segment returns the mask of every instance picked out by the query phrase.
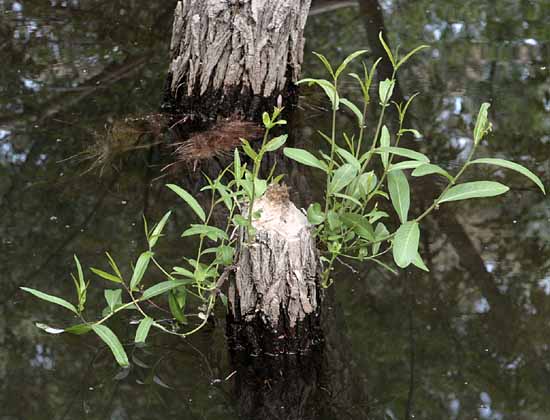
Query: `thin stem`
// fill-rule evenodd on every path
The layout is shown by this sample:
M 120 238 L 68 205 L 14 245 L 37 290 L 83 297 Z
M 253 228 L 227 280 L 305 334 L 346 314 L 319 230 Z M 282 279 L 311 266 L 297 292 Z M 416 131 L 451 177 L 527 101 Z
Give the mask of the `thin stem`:
M 337 80 L 335 77 L 334 82 L 334 97 L 332 111 L 332 118 L 331 141 L 331 146 L 330 157 L 327 174 L 326 188 L 325 201 L 325 211 L 324 209 L 325 216 L 328 212 L 329 205 L 330 199 L 330 192 L 329 194 L 330 182 L 332 177 L 332 173 L 334 166 L 334 161 L 336 142 L 336 128 L 337 102 L 338 98 L 337 87 Z

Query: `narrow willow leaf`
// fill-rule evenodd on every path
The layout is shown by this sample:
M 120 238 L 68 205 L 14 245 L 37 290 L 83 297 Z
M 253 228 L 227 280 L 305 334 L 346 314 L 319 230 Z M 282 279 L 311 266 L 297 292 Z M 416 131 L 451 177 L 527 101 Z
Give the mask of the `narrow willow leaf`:
M 256 152 L 252 147 L 249 142 L 245 139 L 244 138 L 240 138 L 240 139 L 242 146 L 243 149 L 247 156 L 249 156 L 252 160 L 256 160 L 256 159 L 258 156 Z
M 152 232 L 149 239 L 149 247 L 152 248 L 154 247 L 162 233 L 163 230 L 171 214 L 171 211 L 168 211 L 159 222 L 155 227 Z
M 410 189 L 408 181 L 405 175 L 402 171 L 399 170 L 388 173 L 388 187 L 392 204 L 398 215 L 401 222 L 403 223 L 407 222 L 410 205 Z
M 48 325 L 41 323 L 35 323 L 35 326 L 40 329 L 50 334 L 57 335 L 57 334 L 61 334 L 65 332 L 65 330 L 63 329 L 52 327 Z
M 358 50 L 347 56 L 340 65 L 336 71 L 334 75 L 335 78 L 338 78 L 341 73 L 346 69 L 350 62 L 351 62 L 358 57 L 366 53 L 368 51 L 366 50 Z
M 134 269 L 132 277 L 130 283 L 130 289 L 135 290 L 141 281 L 143 277 L 151 259 L 154 253 L 147 251 L 141 254 L 138 260 Z
M 95 333 L 105 342 L 110 349 L 114 356 L 118 364 L 123 367 L 128 367 L 129 363 L 127 355 L 121 343 L 115 334 L 107 327 L 103 325 L 93 325 L 92 328 Z
M 362 207 L 362 203 L 360 201 L 353 197 L 345 194 L 339 193 L 334 193 L 334 196 L 346 200 L 350 201 L 357 205 L 358 207 Z
M 361 164 L 357 158 L 347 150 L 336 146 L 336 151 L 345 161 L 353 166 L 359 171 L 361 167 Z
M 279 136 L 272 139 L 267 143 L 265 147 L 266 151 L 271 152 L 272 152 L 278 149 L 285 144 L 285 143 L 287 139 L 288 135 L 284 134 L 284 135 Z
M 216 248 L 216 257 L 217 261 L 220 261 L 222 265 L 227 266 L 229 266 L 233 264 L 233 260 L 235 251 L 233 247 L 227 245 L 223 245 Z
M 106 280 L 111 281 L 117 283 L 122 283 L 122 280 L 118 277 L 114 275 L 93 267 L 89 269 L 93 272 L 93 273 Z
M 68 333 L 76 335 L 83 335 L 91 331 L 92 329 L 92 325 L 90 324 L 77 324 L 72 326 L 65 329 L 65 332 Z
M 262 121 L 264 125 L 266 128 L 270 128 L 271 126 L 271 120 L 269 114 L 266 112 L 265 111 L 262 115 Z
M 491 104 L 487 103 L 483 103 L 480 108 L 476 122 L 474 130 L 474 141 L 476 145 L 480 142 L 483 137 L 490 128 L 490 123 L 488 120 L 488 110 Z
M 428 272 L 430 271 L 429 269 L 424 262 L 420 254 L 420 253 L 417 252 L 417 254 L 414 260 L 412 261 L 413 265 L 414 265 L 424 271 Z
M 379 32 L 379 40 L 383 47 L 386 52 L 387 55 L 394 68 L 396 67 L 396 62 L 390 48 L 389 47 L 385 41 L 383 37 L 383 36 L 382 32 Z
M 162 294 L 170 290 L 187 285 L 191 284 L 195 281 L 192 279 L 187 279 L 183 280 L 171 280 L 159 283 L 145 290 L 143 294 L 139 300 L 147 300 Z
M 374 151 L 381 154 L 390 152 L 389 153 L 409 158 L 409 159 L 416 160 L 426 163 L 430 162 L 429 158 L 425 155 L 419 152 L 414 151 L 409 149 L 398 147 L 380 147 L 374 150 Z
M 437 174 L 441 175 L 445 177 L 452 182 L 453 177 L 446 171 L 440 167 L 434 164 L 424 163 L 413 171 L 411 175 L 415 177 L 420 177 L 432 174 Z
M 427 45 L 420 45 L 411 51 L 407 54 L 400 60 L 399 61 L 395 67 L 396 70 L 402 65 L 415 54 L 423 49 L 428 48 L 430 47 Z
M 239 152 L 237 148 L 234 151 L 234 177 L 236 181 L 239 181 L 242 177 L 241 164 Z
M 172 184 L 168 184 L 167 187 L 173 191 L 188 204 L 191 208 L 204 223 L 206 219 L 206 215 L 204 211 L 195 198 L 182 188 L 176 185 Z
M 363 126 L 364 122 L 363 119 L 363 115 L 362 113 L 357 106 L 350 101 L 344 98 L 340 98 L 340 102 L 353 112 L 357 118 L 359 126 Z
M 379 241 L 389 235 L 389 231 L 383 223 L 378 223 L 374 232 L 375 240 Z M 373 244 L 372 254 L 375 255 L 379 252 L 382 242 L 377 242 Z
M 24 291 L 33 295 L 38 298 L 46 301 L 63 307 L 71 311 L 76 314 L 78 314 L 77 308 L 72 304 L 65 300 L 61 298 L 47 294 L 31 288 L 25 287 L 19 287 Z
M 339 105 L 340 99 L 336 89 L 334 85 L 328 81 L 323 79 L 315 79 L 307 78 L 301 80 L 297 82 L 297 84 L 306 83 L 310 85 L 315 84 L 322 88 L 325 93 L 331 101 L 332 109 L 337 110 L 339 109 Z
M 122 282 L 123 282 L 123 278 L 121 273 L 116 263 L 112 257 L 107 251 L 106 254 L 106 255 L 109 261 L 109 263 L 111 266 L 111 267 L 116 274 L 120 280 Z
M 418 249 L 420 236 L 420 230 L 417 222 L 407 222 L 400 226 L 395 235 L 393 243 L 393 254 L 394 260 L 398 267 L 404 268 L 411 264 L 415 260 L 418 253 Z
M 417 139 L 422 137 L 422 135 L 418 130 L 414 129 L 402 129 L 398 132 L 401 134 L 411 133 Z
M 359 236 L 370 241 L 374 241 L 376 236 L 372 227 L 365 217 L 361 215 L 353 213 L 346 213 L 339 216 L 344 223 L 344 224 L 350 228 Z
M 318 225 L 322 223 L 325 219 L 325 216 L 323 212 L 319 203 L 313 203 L 308 207 L 307 214 L 307 218 L 309 223 L 313 225 Z
M 192 224 L 191 227 L 184 231 L 181 236 L 184 237 L 196 235 L 204 235 L 213 241 L 216 241 L 220 239 L 228 239 L 226 232 L 218 228 L 213 226 Z M 258 192 L 258 196 L 260 195 Z
M 179 323 L 186 324 L 187 320 L 182 308 L 185 307 L 185 293 L 182 303 L 176 296 L 174 292 L 169 292 L 169 306 L 171 313 L 174 317 Z
M 322 54 L 315 52 L 312 53 L 322 62 L 329 73 L 333 78 L 335 78 L 335 74 L 330 63 L 326 57 Z
M 379 98 L 382 105 L 386 105 L 392 97 L 395 84 L 395 80 L 393 80 L 385 79 L 385 80 L 379 83 Z
M 516 163 L 502 159 L 492 158 L 482 158 L 471 161 L 470 164 L 488 164 L 506 168 L 517 172 L 527 177 L 539 187 L 544 194 L 546 194 L 544 186 L 540 178 L 528 169 Z
M 418 166 L 424 165 L 424 163 L 420 161 L 415 160 L 411 160 L 409 161 L 404 161 L 394 164 L 392 164 L 388 170 L 388 172 L 391 172 L 397 170 L 412 169 L 420 167 Z
M 474 198 L 480 198 L 497 196 L 506 193 L 510 188 L 498 182 L 490 181 L 474 181 L 455 186 L 448 190 L 438 201 L 439 203 L 469 199 Z
M 357 168 L 350 164 L 346 163 L 337 169 L 333 174 L 329 187 L 329 191 L 333 194 L 339 192 L 353 181 L 357 174 Z
M 105 289 L 104 292 L 104 296 L 108 306 L 112 313 L 116 307 L 116 306 L 121 304 L 122 303 L 121 298 L 122 289 L 117 289 L 113 290 Z
M 381 148 L 386 149 L 390 147 L 390 134 L 388 129 L 386 125 L 385 124 L 382 128 L 380 140 L 380 144 Z M 385 170 L 388 166 L 389 160 L 389 151 L 385 152 L 381 152 L 381 158 L 383 165 L 383 166 Z
M 149 333 L 150 329 L 154 322 L 153 318 L 149 317 L 144 317 L 141 321 L 137 329 L 135 337 L 135 343 L 145 343 L 146 340 Z
M 193 278 L 193 273 L 186 269 L 181 267 L 173 267 L 173 274 L 181 275 L 189 278 Z
M 286 147 L 283 150 L 285 156 L 302 164 L 308 166 L 314 167 L 322 170 L 326 172 L 328 169 L 326 164 L 318 159 L 312 154 L 304 149 L 294 148 L 290 148 Z
M 78 278 L 80 285 L 81 289 L 85 289 L 86 287 L 82 267 L 78 258 L 75 254 L 74 256 L 74 260 L 77 268 Z

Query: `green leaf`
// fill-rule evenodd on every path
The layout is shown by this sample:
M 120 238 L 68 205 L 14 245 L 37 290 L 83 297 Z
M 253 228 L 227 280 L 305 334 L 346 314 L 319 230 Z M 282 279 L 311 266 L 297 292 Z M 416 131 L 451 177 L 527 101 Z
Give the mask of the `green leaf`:
M 225 266 L 230 266 L 233 262 L 234 252 L 234 248 L 230 246 L 226 245 L 222 245 L 224 246 L 219 246 L 216 250 L 216 258 Z
M 335 74 L 330 63 L 324 55 L 316 52 L 313 52 L 314 55 L 322 62 L 329 73 L 333 78 L 335 78 Z
M 154 322 L 153 318 L 149 317 L 144 317 L 141 321 L 137 329 L 135 337 L 135 343 L 144 343 L 149 333 L 150 329 Z
M 337 79 L 342 72 L 346 69 L 350 62 L 351 62 L 358 57 L 366 53 L 368 51 L 366 50 L 359 50 L 352 53 L 345 58 L 338 68 L 335 73 L 334 78 Z
M 310 85 L 315 84 L 322 88 L 325 93 L 331 101 L 332 109 L 334 110 L 338 110 L 340 101 L 339 96 L 336 89 L 334 85 L 328 81 L 323 79 L 315 79 L 307 78 L 301 80 L 297 82 L 297 84 L 306 83 Z
M 168 211 L 163 217 L 160 221 L 155 227 L 152 232 L 149 239 L 149 247 L 152 248 L 154 247 L 162 233 L 163 230 L 171 214 L 171 211 Z
M 471 161 L 470 164 L 488 164 L 506 168 L 517 172 L 527 177 L 539 187 L 544 194 L 546 194 L 544 186 L 540 178 L 528 169 L 516 163 L 502 159 L 492 158 L 482 158 Z
M 352 165 L 359 171 L 361 167 L 361 163 L 353 155 L 347 150 L 340 147 L 336 146 L 336 152 L 348 163 Z
M 332 194 L 339 192 L 353 181 L 357 174 L 357 168 L 350 164 L 344 164 L 335 171 L 334 171 L 329 187 L 329 192 Z
M 182 308 L 185 307 L 186 294 L 182 294 L 183 298 L 179 300 L 174 291 L 169 293 L 169 307 L 171 312 L 174 317 L 179 323 L 186 324 L 187 320 L 184 313 Z M 182 300 L 182 302 L 179 301 Z
M 263 123 L 266 128 L 270 128 L 271 126 L 271 120 L 269 114 L 266 112 L 265 111 L 262 115 L 262 119 Z
M 374 231 L 372 227 L 365 217 L 361 215 L 353 213 L 347 213 L 340 215 L 340 217 L 344 224 L 350 228 L 359 236 L 370 241 L 375 241 L 375 236 Z
M 90 324 L 77 324 L 72 326 L 65 329 L 65 332 L 68 333 L 76 335 L 83 335 L 91 331 L 92 329 L 92 325 Z
M 186 269 L 181 267 L 173 267 L 173 273 L 171 274 L 181 275 L 189 278 L 193 278 L 194 277 L 193 273 Z
M 412 176 L 416 177 L 420 177 L 432 174 L 438 174 L 443 176 L 447 178 L 448 180 L 453 181 L 453 177 L 446 171 L 440 167 L 433 164 L 425 163 L 415 169 L 411 174 Z
M 427 45 L 420 45 L 411 51 L 407 54 L 399 61 L 395 67 L 396 70 L 402 65 L 415 54 L 423 49 L 428 48 L 430 47 Z
M 239 181 L 242 177 L 241 164 L 239 152 L 237 148 L 234 151 L 234 177 L 236 181 Z
M 116 306 L 121 304 L 122 303 L 121 296 L 122 290 L 118 289 L 111 290 L 109 289 L 105 289 L 104 292 L 104 296 L 108 306 L 112 313 L 115 310 Z
M 278 149 L 285 144 L 286 141 L 288 137 L 289 136 L 285 134 L 280 136 L 279 136 L 272 139 L 266 144 L 265 149 L 266 151 L 271 152 L 272 152 Z
M 387 55 L 394 68 L 396 67 L 396 62 L 390 48 L 389 47 L 385 41 L 383 37 L 382 31 L 380 32 L 379 33 L 379 40 L 383 47 L 386 52 Z
M 130 283 L 130 289 L 135 290 L 142 279 L 153 255 L 153 252 L 147 251 L 142 253 L 139 257 L 135 267 L 133 273 Z
M 202 235 L 206 236 L 213 241 L 216 241 L 220 239 L 228 239 L 226 232 L 218 228 L 213 226 L 192 224 L 191 227 L 184 231 L 181 236 L 184 237 L 196 235 Z
M 480 108 L 476 122 L 474 130 L 474 142 L 476 145 L 480 142 L 483 137 L 490 129 L 491 125 L 488 119 L 488 110 L 491 104 L 487 103 L 483 103 Z
M 357 205 L 357 206 L 362 207 L 362 203 L 360 201 L 353 197 L 352 196 L 340 193 L 334 193 L 334 196 L 346 200 L 350 201 Z
M 353 181 L 348 188 L 348 195 L 358 198 L 362 198 L 366 197 L 369 193 L 373 191 L 377 183 L 377 178 L 374 172 L 370 171 L 362 174 Z
M 418 251 L 420 232 L 419 226 L 417 222 L 407 222 L 400 226 L 395 235 L 393 243 L 393 255 L 395 263 L 401 268 L 405 268 L 406 267 L 415 261 Z
M 233 221 L 236 225 L 246 227 L 248 226 L 248 219 L 247 219 L 241 215 L 235 215 L 233 219 Z
M 388 173 L 388 187 L 392 203 L 398 215 L 401 222 L 403 223 L 407 222 L 409 208 L 410 206 L 410 189 L 409 184 L 405 175 L 402 171 L 398 170 Z
M 93 267 L 89 269 L 93 272 L 93 273 L 106 280 L 111 281 L 117 283 L 122 283 L 122 280 L 118 277 L 114 275 Z
M 129 363 L 127 355 L 122 345 L 119 340 L 113 332 L 107 327 L 103 325 L 93 325 L 92 328 L 95 333 L 105 342 L 110 349 L 114 356 L 118 364 L 123 367 L 128 367 Z
M 385 80 L 379 83 L 379 98 L 382 105 L 386 105 L 389 101 L 392 95 L 393 95 L 393 91 L 395 86 L 395 80 L 385 79 Z
M 462 200 L 474 198 L 492 197 L 503 194 L 509 191 L 509 187 L 497 182 L 491 181 L 474 181 L 455 186 L 448 190 L 438 201 L 439 203 Z
M 77 269 L 79 284 L 80 282 L 80 287 L 81 289 L 85 289 L 86 287 L 82 268 L 79 260 L 77 256 L 75 255 L 73 255 Z
M 33 295 L 38 298 L 63 307 L 69 310 L 78 315 L 78 311 L 74 305 L 63 299 L 58 297 L 47 294 L 31 288 L 25 287 L 20 287 L 20 289 L 24 291 Z
M 186 279 L 184 280 L 171 280 L 162 282 L 155 285 L 145 290 L 143 294 L 139 300 L 147 300 L 157 296 L 165 293 L 170 290 L 191 284 L 194 282 L 193 279 Z
M 341 226 L 342 222 L 340 219 L 339 215 L 333 210 L 329 210 L 327 214 L 327 219 L 329 226 L 330 230 L 335 230 L 339 228 Z
M 396 170 L 400 170 L 417 168 L 422 165 L 426 164 L 422 162 L 417 160 L 410 160 L 408 161 L 404 161 L 394 164 L 392 164 L 388 170 L 388 172 L 391 172 Z
M 382 148 L 386 148 L 390 147 L 390 134 L 388 129 L 386 125 L 385 124 L 382 128 L 380 139 L 380 144 Z M 388 168 L 389 158 L 389 150 L 388 152 L 384 152 L 380 153 L 384 169 Z
M 283 150 L 285 156 L 302 164 L 308 166 L 314 167 L 322 170 L 326 173 L 328 170 L 327 165 L 323 162 L 318 159 L 313 155 L 309 152 L 303 149 L 295 148 L 290 148 L 286 147 Z
M 429 269 L 424 262 L 420 254 L 420 253 L 417 252 L 417 254 L 414 260 L 412 261 L 413 265 L 414 265 L 424 271 L 428 272 L 430 271 Z
M 389 231 L 383 223 L 378 223 L 374 232 L 375 240 L 379 241 L 389 235 Z M 372 252 L 374 256 L 375 255 L 379 252 L 382 242 L 377 242 L 373 244 L 373 248 Z
M 307 218 L 309 223 L 313 225 L 318 225 L 322 223 L 325 219 L 324 213 L 323 212 L 319 203 L 313 203 L 308 207 L 307 214 Z
M 111 267 L 116 274 L 120 280 L 120 282 L 123 282 L 123 278 L 121 273 L 116 263 L 112 257 L 107 251 L 106 253 L 107 257 L 111 266 Z
M 409 149 L 398 147 L 381 147 L 374 149 L 375 152 L 381 154 L 390 152 L 389 153 L 409 158 L 409 159 L 416 160 L 426 163 L 430 162 L 427 156 L 419 152 L 414 151 Z
M 355 104 L 354 104 L 350 101 L 344 98 L 340 98 L 340 102 L 353 112 L 357 118 L 359 126 L 363 126 L 364 122 L 363 114 Z
M 246 154 L 253 160 L 255 160 L 256 159 L 258 155 L 257 154 L 250 144 L 246 139 L 241 138 L 240 140 L 242 145 L 242 147 Z
M 167 187 L 173 191 L 188 204 L 191 208 L 204 223 L 206 219 L 206 216 L 204 211 L 195 198 L 182 188 L 176 185 L 172 184 L 168 184 Z
M 65 332 L 65 330 L 63 329 L 52 327 L 48 325 L 41 323 L 35 323 L 35 326 L 40 329 L 50 334 L 57 335 Z

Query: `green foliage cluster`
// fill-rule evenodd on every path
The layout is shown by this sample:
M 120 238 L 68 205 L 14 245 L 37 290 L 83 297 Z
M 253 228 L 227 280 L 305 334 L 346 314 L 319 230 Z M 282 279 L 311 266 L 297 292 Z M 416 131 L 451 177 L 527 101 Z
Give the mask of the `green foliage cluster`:
M 357 82 L 362 93 L 362 109 L 339 94 L 339 81 L 349 64 L 366 52 L 358 51 L 347 57 L 335 70 L 323 55 L 317 54 L 329 73 L 330 79 L 304 79 L 299 82 L 316 85 L 324 91 L 330 100 L 332 112 L 332 127 L 330 135 L 318 132 L 330 149 L 329 155 L 321 152 L 316 155 L 303 149 L 285 147 L 283 153 L 290 159 L 323 172 L 326 178 L 324 202 L 311 203 L 307 210 L 308 220 L 314 227 L 320 246 L 324 265 L 323 286 L 328 287 L 332 282 L 331 273 L 335 262 L 344 259 L 376 262 L 391 271 L 396 271 L 380 258 L 391 251 L 396 266 L 404 268 L 412 264 L 424 270 L 428 270 L 419 253 L 420 221 L 440 205 L 446 202 L 500 195 L 508 191 L 508 187 L 498 182 L 488 181 L 458 182 L 466 169 L 474 164 L 489 164 L 517 171 L 530 179 L 545 193 L 544 186 L 538 177 L 527 169 L 513 162 L 493 158 L 473 159 L 478 145 L 491 129 L 488 114 L 489 103 L 481 106 L 473 133 L 474 145 L 463 166 L 453 175 L 431 162 L 424 154 L 400 146 L 400 139 L 408 133 L 420 138 L 418 131 L 404 126 L 406 114 L 416 94 L 403 104 L 392 101 L 397 71 L 413 55 L 427 46 L 420 46 L 401 58 L 390 50 L 380 34 L 380 40 L 394 69 L 392 77 L 381 82 L 378 88 L 380 112 L 370 144 L 366 145 L 366 123 L 373 79 L 379 60 L 369 69 L 363 64 L 364 75 L 349 74 Z M 90 284 L 76 255 L 77 276 L 73 276 L 77 297 L 77 306 L 61 298 L 26 287 L 21 288 L 38 298 L 63 307 L 74 313 L 81 322 L 65 329 L 53 328 L 43 324 L 36 325 L 50 333 L 84 334 L 93 331 L 106 343 L 121 367 L 129 364 L 124 348 L 114 332 L 104 324 L 119 312 L 131 309 L 138 311 L 141 317 L 135 335 L 135 343 L 145 342 L 152 327 L 184 338 L 205 326 L 218 298 L 227 306 L 227 298 L 219 289 L 234 266 L 237 231 L 243 229 L 248 239 L 240 244 L 245 247 L 255 239 L 253 222 L 262 215 L 253 211 L 255 202 L 270 186 L 279 182 L 282 176 L 274 176 L 275 166 L 264 180 L 260 175 L 260 168 L 266 153 L 273 152 L 286 145 L 287 135 L 271 136 L 273 128 L 287 124 L 281 117 L 282 108 L 275 108 L 272 114 L 263 113 L 265 132 L 260 146 L 256 151 L 246 139 L 242 139 L 242 148 L 250 163 L 242 163 L 239 151 L 235 149 L 233 162 L 214 179 L 206 177 L 207 185 L 201 190 L 210 192 L 210 205 L 206 211 L 192 195 L 177 185 L 168 185 L 194 212 L 200 223 L 192 224 L 181 235 L 199 238 L 196 258 L 184 257 L 185 265 L 168 271 L 158 261 L 154 249 L 170 217 L 170 211 L 150 230 L 144 219 L 148 248 L 137 258 L 130 279 L 125 279 L 114 259 L 107 253 L 111 272 L 90 268 L 93 274 L 116 285 L 115 289 L 104 289 L 106 306 L 99 320 L 89 321 L 85 315 L 88 288 Z M 412 170 L 412 178 L 434 175 L 443 177 L 448 182 L 442 192 L 425 211 L 415 218 L 410 217 L 411 188 L 405 170 Z M 338 130 L 337 115 L 341 105 L 350 110 L 357 118 L 357 134 L 349 136 Z M 148 311 L 154 298 L 167 301 L 173 320 L 156 320 Z M 151 265 L 164 276 L 164 280 L 147 288 L 142 283 Z M 227 212 L 227 223 L 223 229 L 212 224 L 213 210 L 223 205 Z M 391 134 L 385 110 L 392 105 L 396 108 L 399 121 L 397 132 Z M 392 216 L 385 211 L 384 201 L 390 202 L 400 226 L 392 233 L 384 221 Z M 200 305 L 198 314 L 188 314 L 188 297 L 196 298 Z M 184 333 L 180 327 L 187 325 L 189 316 L 196 316 L 200 321 Z M 394 162 L 396 157 L 405 159 Z
M 326 177 L 326 185 L 324 203 L 311 203 L 307 211 L 309 222 L 316 226 L 317 235 L 323 246 L 325 267 L 323 283 L 326 287 L 332 283 L 330 274 L 335 261 L 342 258 L 360 261 L 372 261 L 392 271 L 396 271 L 379 258 L 390 251 L 398 268 L 405 268 L 412 264 L 423 270 L 429 271 L 419 254 L 420 230 L 419 222 L 444 202 L 496 196 L 509 191 L 508 187 L 496 181 L 478 181 L 458 183 L 468 166 L 479 164 L 490 164 L 517 171 L 530 179 L 545 193 L 543 184 L 535 174 L 520 165 L 506 160 L 487 158 L 473 160 L 478 145 L 492 128 L 488 118 L 489 103 L 481 105 L 473 133 L 474 144 L 467 159 L 455 175 L 434 164 L 423 154 L 400 145 L 401 138 L 408 133 L 421 138 L 419 131 L 404 126 L 407 112 L 416 95 L 412 95 L 405 104 L 392 101 L 397 71 L 412 56 L 428 46 L 419 46 L 402 57 L 396 52 L 392 52 L 380 33 L 379 39 L 393 68 L 392 78 L 379 82 L 378 91 L 380 111 L 374 135 L 366 151 L 363 146 L 365 140 L 367 113 L 371 99 L 370 92 L 374 74 L 380 59 L 373 64 L 370 70 L 363 64 L 364 73 L 362 77 L 354 73 L 348 75 L 358 82 L 362 95 L 362 109 L 339 94 L 339 81 L 348 64 L 367 51 L 358 51 L 348 56 L 336 70 L 322 54 L 316 54 L 324 65 L 329 75 L 329 79 L 304 79 L 300 82 L 319 86 L 329 98 L 332 110 L 332 126 L 330 135 L 319 132 L 320 137 L 329 144 L 330 154 L 319 151 L 319 157 L 306 150 L 293 148 L 284 148 L 286 156 L 300 163 L 323 171 Z M 435 175 L 445 178 L 448 184 L 429 207 L 414 219 L 409 217 L 411 190 L 405 170 L 412 170 L 412 178 Z M 337 128 L 337 114 L 341 105 L 350 110 L 357 118 L 357 134 L 349 136 Z M 388 199 L 391 203 L 400 224 L 392 233 L 383 221 L 391 216 L 381 209 Z M 386 110 L 393 105 L 398 114 L 398 130 L 394 133 L 390 133 Z M 378 174 L 374 168 L 374 158 L 380 159 L 382 170 Z M 394 162 L 395 157 L 405 158 L 398 162 Z

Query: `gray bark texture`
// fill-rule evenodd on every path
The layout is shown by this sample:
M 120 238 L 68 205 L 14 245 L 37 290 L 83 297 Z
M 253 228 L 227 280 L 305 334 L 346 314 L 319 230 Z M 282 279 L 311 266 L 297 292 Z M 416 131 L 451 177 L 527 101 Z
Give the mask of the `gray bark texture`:
M 261 212 L 260 218 L 253 222 L 255 237 L 250 245 L 244 231 L 242 236 L 236 274 L 229 291 L 230 309 L 234 320 L 248 328 L 253 342 L 251 346 L 255 352 L 287 353 L 305 350 L 315 341 L 313 335 L 320 308 L 319 282 L 321 266 L 311 227 L 306 217 L 288 198 L 286 187 L 271 187 L 262 198 L 254 204 L 253 212 Z
M 171 44 L 172 61 L 170 65 L 171 81 L 171 90 L 174 97 L 178 97 L 180 89 L 185 89 L 184 94 L 190 96 L 195 94 L 204 95 L 209 89 L 227 91 L 237 86 L 254 94 L 269 97 L 283 90 L 287 83 L 287 78 L 296 81 L 299 76 L 302 62 L 304 42 L 303 32 L 308 14 L 311 0 L 184 0 L 178 2 L 175 12 Z

